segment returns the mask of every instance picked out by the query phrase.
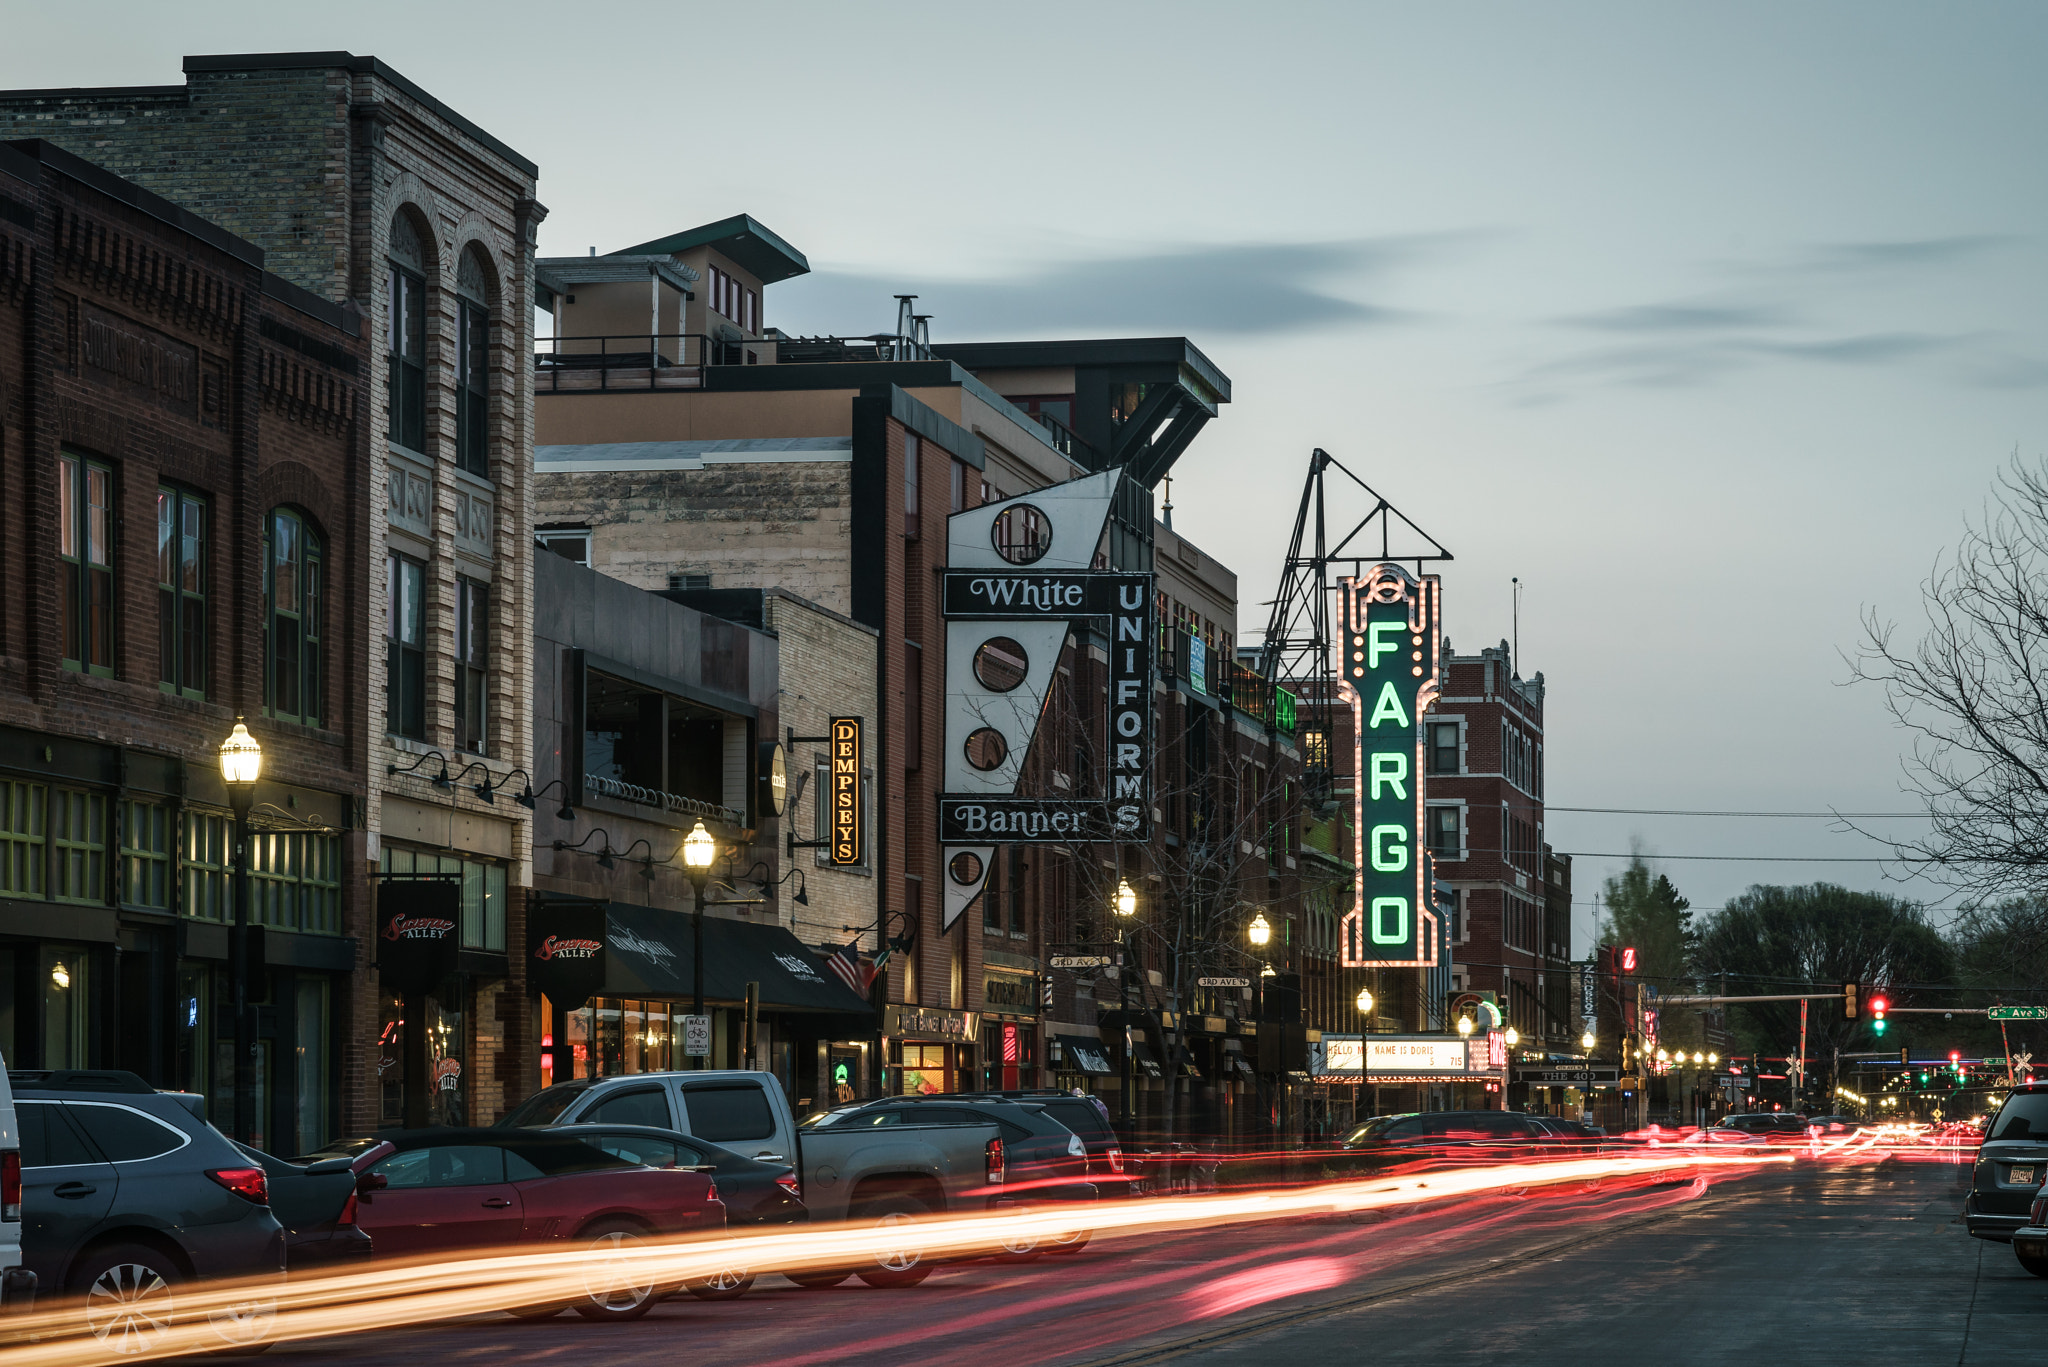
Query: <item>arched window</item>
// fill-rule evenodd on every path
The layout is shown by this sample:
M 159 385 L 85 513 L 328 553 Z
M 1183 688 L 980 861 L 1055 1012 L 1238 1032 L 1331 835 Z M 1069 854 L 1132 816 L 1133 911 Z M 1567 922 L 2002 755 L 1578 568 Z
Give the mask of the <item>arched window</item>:
M 488 434 L 490 354 L 489 276 L 479 248 L 473 244 L 463 252 L 458 262 L 457 435 L 457 464 L 461 469 L 481 477 L 489 478 Z
M 317 727 L 323 717 L 321 623 L 324 566 L 320 538 L 300 513 L 281 507 L 267 517 L 264 528 L 263 563 L 266 642 L 265 706 L 271 716 Z
M 412 220 L 403 210 L 394 215 L 389 236 L 386 287 L 386 307 L 388 435 L 390 440 L 414 451 L 425 450 L 426 416 L 425 349 L 427 251 Z

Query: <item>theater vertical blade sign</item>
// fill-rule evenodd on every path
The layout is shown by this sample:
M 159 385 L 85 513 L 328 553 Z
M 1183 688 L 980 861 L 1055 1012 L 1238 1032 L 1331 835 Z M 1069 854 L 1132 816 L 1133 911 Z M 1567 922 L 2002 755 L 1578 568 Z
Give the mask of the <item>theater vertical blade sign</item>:
M 1340 928 L 1342 962 L 1349 967 L 1431 967 L 1442 950 L 1438 919 L 1432 908 L 1426 862 L 1418 845 L 1423 826 L 1423 762 L 1421 718 L 1439 692 L 1440 577 L 1417 576 L 1395 563 L 1380 563 L 1358 578 L 1340 579 L 1342 678 L 1348 688 L 1354 723 L 1357 802 L 1355 899 Z

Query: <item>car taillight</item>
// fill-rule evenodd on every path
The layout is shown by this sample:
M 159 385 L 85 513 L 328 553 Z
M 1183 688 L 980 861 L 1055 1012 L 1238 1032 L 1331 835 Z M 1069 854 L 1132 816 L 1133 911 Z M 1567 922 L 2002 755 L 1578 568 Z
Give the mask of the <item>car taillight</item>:
M 358 1206 L 358 1194 L 352 1187 L 347 1197 L 338 1219 L 338 1224 L 345 1226 L 354 1224 L 357 1218 Z
M 792 1198 L 801 1199 L 801 1189 L 799 1180 L 793 1172 L 775 1178 L 775 1184 L 782 1189 Z
M 11 1150 L 0 1154 L 0 1220 L 19 1222 L 22 1217 L 22 1170 L 19 1150 Z
M 1122 1174 L 1124 1170 L 1124 1158 L 1120 1149 L 1113 1147 L 1108 1149 L 1106 1154 L 1109 1170 L 1113 1174 Z
M 230 1191 L 257 1205 L 268 1205 L 267 1176 L 261 1168 L 230 1168 L 206 1171 L 206 1175 Z
M 986 1180 L 991 1185 L 1003 1183 L 1005 1170 L 1004 1150 L 1003 1141 L 999 1137 L 990 1139 L 986 1146 Z
M 706 1199 L 707 1203 L 716 1202 L 720 1202 L 720 1197 L 714 1180 L 709 1180 L 707 1186 Z

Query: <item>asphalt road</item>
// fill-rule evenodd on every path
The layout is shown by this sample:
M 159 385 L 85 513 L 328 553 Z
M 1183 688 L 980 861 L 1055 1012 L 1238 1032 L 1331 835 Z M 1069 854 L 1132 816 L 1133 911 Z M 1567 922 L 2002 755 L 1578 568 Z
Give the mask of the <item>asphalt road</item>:
M 1965 1167 L 1892 1162 L 1803 1165 L 1712 1185 L 1489 1199 L 1366 1225 L 1335 1218 L 1101 1241 L 1078 1254 L 1019 1265 L 978 1262 L 946 1266 L 917 1288 L 882 1291 L 857 1283 L 803 1291 L 769 1274 L 740 1302 L 671 1301 L 635 1325 L 594 1325 L 571 1316 L 527 1324 L 500 1317 L 280 1346 L 265 1360 L 311 1367 L 415 1367 L 425 1358 L 444 1364 L 672 1363 L 680 1352 L 696 1367 L 884 1363 L 939 1367 L 1067 1367 L 1293 1362 L 1645 1364 L 1796 1360 L 1803 1366 L 2037 1362 L 2048 1343 L 2048 1281 L 2023 1273 L 2007 1247 L 1968 1239 L 1957 1222 Z

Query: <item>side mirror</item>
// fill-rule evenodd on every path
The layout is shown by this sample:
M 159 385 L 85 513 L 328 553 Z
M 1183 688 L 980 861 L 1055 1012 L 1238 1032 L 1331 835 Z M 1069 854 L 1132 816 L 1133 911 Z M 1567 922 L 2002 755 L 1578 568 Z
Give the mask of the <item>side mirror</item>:
M 383 1174 L 366 1172 L 357 1179 L 356 1189 L 359 1197 L 367 1199 L 371 1193 L 389 1187 L 388 1177 Z

